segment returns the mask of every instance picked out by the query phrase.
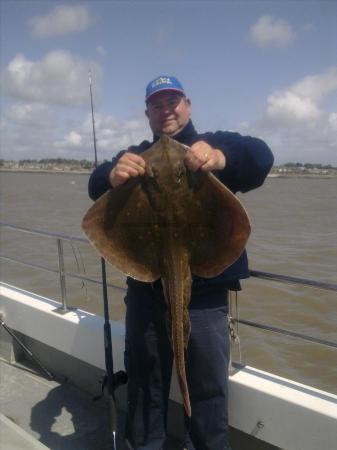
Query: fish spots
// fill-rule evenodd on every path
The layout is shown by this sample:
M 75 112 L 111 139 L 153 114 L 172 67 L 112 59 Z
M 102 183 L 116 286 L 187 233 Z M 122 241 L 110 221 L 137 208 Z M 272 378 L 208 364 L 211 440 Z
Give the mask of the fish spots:
M 140 280 L 161 278 L 164 286 L 164 293 L 168 307 L 168 316 L 171 341 L 178 374 L 178 379 L 186 414 L 192 415 L 185 369 L 184 350 L 187 345 L 190 331 L 189 316 L 187 308 L 191 294 L 191 269 L 200 276 L 215 276 L 235 261 L 242 252 L 250 231 L 248 218 L 239 201 L 211 174 L 187 172 L 184 163 L 186 149 L 167 136 L 163 136 L 149 149 L 142 153 L 146 167 L 150 167 L 149 175 L 135 180 L 121 187 L 112 189 L 102 196 L 90 209 L 83 220 L 82 226 L 91 241 L 112 265 Z

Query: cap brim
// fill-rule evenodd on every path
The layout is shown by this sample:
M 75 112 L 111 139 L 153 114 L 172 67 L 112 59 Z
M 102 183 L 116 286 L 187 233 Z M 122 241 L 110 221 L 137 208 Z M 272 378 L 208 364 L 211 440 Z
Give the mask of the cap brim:
M 153 92 L 149 95 L 147 96 L 145 100 L 146 102 L 153 96 L 158 93 L 166 91 L 172 91 L 177 92 L 185 96 L 185 94 L 184 90 L 177 88 L 172 88 L 164 87 L 162 88 L 157 90 Z

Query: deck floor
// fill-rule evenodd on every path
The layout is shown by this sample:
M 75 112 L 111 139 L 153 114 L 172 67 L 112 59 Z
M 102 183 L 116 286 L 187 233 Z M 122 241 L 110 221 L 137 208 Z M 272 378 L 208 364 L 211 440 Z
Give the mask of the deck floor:
M 105 399 L 94 402 L 91 395 L 66 382 L 62 383 L 47 380 L 25 365 L 18 364 L 12 365 L 0 360 L 0 372 L 1 376 L 0 391 L 0 398 L 1 412 L 4 416 L 15 424 L 14 429 L 20 428 L 52 450 L 102 450 L 111 449 L 111 439 L 108 424 L 108 403 Z M 14 445 L 17 439 L 12 432 L 5 435 L 14 442 L 3 442 L 0 437 L 0 447 L 9 450 L 20 448 Z M 171 439 L 166 446 L 166 450 L 181 450 L 181 446 Z M 125 414 L 119 413 L 119 430 L 124 430 Z M 126 450 L 122 436 L 118 436 L 118 450 Z M 36 448 L 40 448 L 37 443 Z
M 107 399 L 93 401 L 92 395 L 81 390 L 68 382 L 49 381 L 34 370 L 26 361 L 12 365 L 0 359 L 0 413 L 5 417 L 0 426 L 0 448 L 6 450 L 22 450 L 22 446 L 18 446 L 17 442 L 23 437 L 31 443 L 23 447 L 28 450 L 36 450 L 42 447 L 39 442 L 51 450 L 112 450 L 111 437 L 108 421 L 109 416 Z M 230 428 L 230 441 L 233 450 L 281 450 L 264 442 Z M 119 412 L 118 435 L 117 446 L 118 450 L 127 450 L 123 437 L 125 418 L 124 412 Z M 183 445 L 172 438 L 168 438 L 163 450 L 183 450 Z M 4 442 L 5 436 L 12 442 Z M 34 438 L 38 441 L 33 445 Z M 11 428 L 9 421 L 14 424 Z M 1 433 L 1 429 L 6 431 Z

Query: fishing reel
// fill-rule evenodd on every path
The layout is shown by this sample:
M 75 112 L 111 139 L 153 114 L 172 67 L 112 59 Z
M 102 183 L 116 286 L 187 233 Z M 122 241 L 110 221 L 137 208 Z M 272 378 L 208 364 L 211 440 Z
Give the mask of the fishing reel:
M 125 371 L 121 370 L 113 374 L 113 390 L 115 390 L 120 386 L 126 384 L 128 381 L 128 377 Z
M 110 393 L 114 393 L 117 388 L 127 383 L 128 379 L 127 375 L 125 371 L 120 370 L 112 375 L 112 382 L 110 386 L 110 381 L 107 374 L 103 375 L 99 381 L 101 385 L 101 393 L 93 398 L 94 402 L 95 401 L 102 399 L 104 395 L 104 390 L 107 389 Z

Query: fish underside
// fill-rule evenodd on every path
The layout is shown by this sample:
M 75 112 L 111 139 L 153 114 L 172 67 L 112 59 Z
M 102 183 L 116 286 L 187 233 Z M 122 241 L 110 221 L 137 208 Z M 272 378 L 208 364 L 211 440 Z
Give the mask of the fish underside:
M 107 261 L 128 276 L 144 282 L 153 282 L 161 278 L 165 297 L 168 307 L 168 332 L 174 355 L 178 380 L 187 417 L 192 414 L 185 368 L 185 353 L 187 349 L 191 328 L 188 310 L 191 295 L 192 273 L 203 278 L 215 277 L 236 261 L 243 251 L 250 232 L 249 219 L 241 203 L 219 180 L 210 173 L 199 171 L 193 173 L 188 170 L 184 163 L 186 147 L 166 136 L 162 136 L 157 142 L 141 155 L 146 163 L 145 175 L 131 179 L 124 184 L 110 190 L 101 196 L 87 212 L 82 223 L 82 227 L 89 240 Z

